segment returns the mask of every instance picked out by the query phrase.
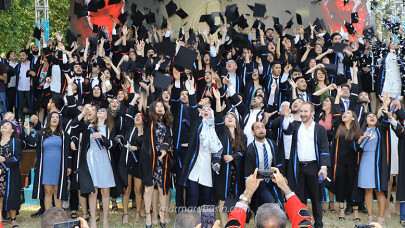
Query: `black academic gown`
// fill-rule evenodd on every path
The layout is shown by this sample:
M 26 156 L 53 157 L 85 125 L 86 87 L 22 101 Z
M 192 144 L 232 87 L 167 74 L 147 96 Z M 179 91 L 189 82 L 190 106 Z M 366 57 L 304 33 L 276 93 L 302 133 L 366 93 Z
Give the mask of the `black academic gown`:
M 244 184 L 245 180 L 243 170 L 243 159 L 245 156 L 245 151 L 235 151 L 235 148 L 232 147 L 230 140 L 224 121 L 223 112 L 215 112 L 215 129 L 224 149 L 221 155 L 230 155 L 233 157 L 233 161 L 227 163 L 221 158 L 219 175 L 215 176 L 214 183 L 214 197 L 217 199 L 224 200 L 230 197 L 228 192 L 233 180 L 231 176 L 231 168 L 234 168 L 236 171 L 236 180 L 235 187 L 232 191 L 233 198 L 237 199 L 244 189 Z M 246 146 L 247 140 L 246 136 L 242 132 L 242 140 L 244 145 Z
M 22 159 L 22 151 L 21 144 L 20 140 L 16 138 L 12 138 L 9 146 L 11 146 L 11 157 L 5 157 L 4 165 L 9 168 L 7 172 L 6 196 L 4 196 L 3 209 L 4 211 L 13 210 L 19 210 L 21 203 L 21 183 L 20 162 Z
M 298 192 L 299 186 L 298 180 L 299 174 L 299 161 L 297 151 L 297 140 L 299 127 L 301 126 L 302 121 L 295 121 L 292 123 L 290 123 L 288 129 L 284 131 L 287 134 L 293 134 L 292 141 L 292 145 L 290 155 L 289 163 L 287 169 L 287 177 L 289 185 L 292 191 Z M 323 166 L 330 167 L 330 162 L 329 147 L 327 133 L 324 127 L 316 123 L 315 122 L 314 135 L 314 139 L 315 151 L 318 165 L 319 169 Z
M 48 161 L 43 161 L 43 144 L 45 140 L 45 131 L 44 130 L 36 132 L 35 138 L 30 135 L 25 138 L 28 144 L 36 146 L 36 165 L 35 163 L 36 174 L 34 180 L 33 193 L 32 195 L 34 199 L 43 199 L 44 195 L 44 191 L 42 183 L 43 167 L 43 163 Z M 63 200 L 67 200 L 68 184 L 67 169 L 72 167 L 72 159 L 70 147 L 70 136 L 65 132 L 63 132 L 62 136 L 62 143 L 61 158 L 60 171 L 58 185 L 57 198 Z
M 402 130 L 396 132 L 399 138 L 398 147 L 398 155 L 399 169 L 397 186 L 396 197 L 397 201 L 405 201 L 405 166 L 402 164 L 405 164 L 405 134 L 403 125 L 405 120 L 405 111 L 402 109 L 396 112 L 399 121 L 402 126 L 401 125 Z

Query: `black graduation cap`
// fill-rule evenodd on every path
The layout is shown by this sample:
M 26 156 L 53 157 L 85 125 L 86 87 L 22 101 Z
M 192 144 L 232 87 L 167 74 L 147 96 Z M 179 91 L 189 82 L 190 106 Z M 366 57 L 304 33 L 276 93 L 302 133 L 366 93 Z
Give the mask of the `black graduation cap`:
M 253 11 L 254 11 L 255 7 L 255 6 L 248 4 L 247 6 Z
M 243 14 L 242 14 L 239 19 L 238 24 L 238 26 L 242 28 L 243 29 L 247 28 L 249 26 L 247 22 L 247 20 L 244 16 Z
M 98 41 L 98 37 L 94 35 L 90 35 L 89 40 L 90 46 L 90 48 L 92 51 L 96 51 Z
M 149 12 L 145 17 L 146 22 L 149 24 L 157 23 L 156 22 L 155 13 L 151 12 L 151 9 Z
M 194 61 L 196 60 L 198 53 L 189 49 L 185 47 L 181 46 L 174 60 L 174 62 L 175 64 L 190 70 L 194 69 L 193 68 Z
M 265 30 L 265 24 L 259 20 L 257 20 L 259 19 L 255 20 L 252 26 L 252 28 Z
M 242 34 L 238 33 L 237 38 L 238 43 L 237 41 L 237 43 L 239 48 L 241 49 L 245 48 L 251 50 L 252 50 L 252 45 L 247 34 Z
M 227 18 L 228 23 L 232 24 L 233 25 L 237 24 L 239 19 L 239 14 L 237 4 L 231 4 L 233 5 L 228 5 L 226 8 L 225 15 Z
M 294 23 L 293 22 L 293 18 L 295 17 L 292 17 L 288 22 L 286 26 L 284 27 L 288 29 L 291 28 Z
M 210 15 L 201 15 L 199 21 L 200 22 L 206 22 L 208 18 Z
M 121 3 L 122 0 L 109 0 L 108 6 L 109 5 L 117 4 Z
M 358 23 L 359 21 L 359 16 L 357 12 L 353 12 L 355 13 L 351 13 L 351 23 L 353 24 L 354 23 Z
M 167 13 L 169 17 L 175 14 L 177 9 L 177 5 L 171 0 L 166 6 Z
M 98 29 L 99 29 L 98 25 L 94 24 L 93 23 L 93 28 L 92 33 L 98 33 Z
M 349 34 L 351 34 L 351 35 L 355 33 L 356 31 L 352 24 L 347 22 L 345 24 L 346 29 L 347 29 Z
M 147 28 L 146 30 L 145 26 L 141 25 L 140 26 L 137 31 L 138 33 L 138 40 L 147 39 L 148 37 Z
M 168 56 L 173 57 L 175 54 L 176 48 L 176 44 L 170 41 L 170 39 L 163 39 L 163 41 L 162 42 L 155 45 L 158 56 L 159 55 L 163 54 L 164 56 Z
M 304 30 L 304 36 L 308 41 L 310 39 L 311 33 L 312 32 L 310 26 L 307 26 Z
M 196 40 L 194 32 L 192 28 L 190 26 L 189 31 L 189 39 L 187 41 L 188 44 L 193 44 Z
M 316 19 L 313 24 L 315 25 L 315 30 L 318 31 L 322 29 L 325 29 L 322 25 L 319 18 L 316 18 Z
M 278 17 L 274 17 L 273 15 L 272 19 L 273 18 L 274 25 L 279 24 L 280 24 L 279 18 Z
M 266 5 L 262 4 L 255 3 L 253 16 L 256 17 L 264 17 L 266 10 Z
M 371 40 L 374 36 L 375 32 L 373 27 L 370 27 L 363 31 L 364 38 L 369 39 L 367 40 Z
M 136 64 L 131 60 L 127 61 L 124 61 L 120 66 L 121 71 L 126 72 L 124 73 L 129 73 L 134 71 L 136 67 Z
M 139 10 L 137 11 L 131 15 L 131 18 L 133 22 L 133 26 L 134 25 L 138 27 L 141 25 L 144 19 L 144 16 Z
M 165 74 L 158 71 L 156 71 L 154 77 L 153 83 L 155 88 L 159 90 L 167 90 L 169 86 L 172 82 L 172 80 L 171 76 Z
M 74 12 L 77 16 L 79 18 L 87 16 L 88 14 L 86 7 L 86 5 L 83 5 L 79 3 L 78 4 L 75 0 L 74 11 Z
M 168 24 L 167 23 L 167 19 L 165 18 L 163 18 L 161 26 L 161 29 L 163 29 L 167 28 Z
M 176 13 L 180 18 L 184 19 L 189 16 L 183 9 L 178 9 L 180 10 L 176 11 Z
M 71 30 L 68 30 L 66 35 L 65 38 L 68 44 L 68 46 L 71 46 L 74 41 L 77 41 L 77 36 L 74 34 L 73 34 Z
M 135 13 L 137 9 L 137 6 L 134 1 L 131 6 L 131 13 Z
M 302 16 L 301 15 L 297 13 L 296 16 L 297 24 L 302 25 Z
M 224 15 L 223 17 L 222 13 L 219 13 L 220 21 L 221 19 L 222 24 L 225 24 Z
M 122 25 L 123 24 L 127 21 L 127 18 L 129 14 L 126 12 L 124 12 L 124 13 L 119 16 L 118 15 L 118 19 Z
M 210 29 L 210 34 L 212 34 L 216 32 L 218 30 L 219 26 L 215 25 L 215 21 L 213 16 L 211 15 L 202 15 L 200 19 L 200 22 L 205 22 L 209 25 Z
M 105 5 L 105 0 L 92 0 L 88 3 L 87 8 L 87 10 L 91 12 L 97 12 L 99 8 L 100 9 L 104 8 L 106 4 Z
M 332 48 L 336 54 L 337 53 L 343 52 L 343 51 L 346 47 L 347 45 L 343 43 L 339 43 L 337 42 L 333 44 Z
M 325 70 L 329 73 L 332 73 L 333 74 L 337 72 L 337 65 L 333 64 L 322 64 L 325 66 Z
M 41 30 L 37 27 L 35 27 L 34 30 L 33 36 L 38 40 L 42 39 L 41 38 Z
M 350 0 L 343 0 L 344 5 L 346 5 L 349 1 Z
M 278 33 L 281 37 L 282 35 L 283 26 L 280 24 L 276 24 L 275 23 L 274 28 Z

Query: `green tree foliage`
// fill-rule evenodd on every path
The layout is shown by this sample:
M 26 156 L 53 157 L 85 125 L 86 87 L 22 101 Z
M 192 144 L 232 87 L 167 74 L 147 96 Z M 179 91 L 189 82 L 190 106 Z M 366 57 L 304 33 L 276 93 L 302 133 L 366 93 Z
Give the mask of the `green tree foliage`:
M 13 0 L 9 9 L 0 11 L 0 53 L 2 56 L 7 52 L 11 50 L 18 51 L 24 48 L 29 37 L 33 32 L 35 25 L 35 0 Z M 69 19 L 69 9 L 70 7 L 69 0 L 48 0 L 49 8 L 50 30 L 50 38 L 53 38 L 55 32 L 60 32 L 61 34 L 65 34 L 69 28 L 70 24 Z

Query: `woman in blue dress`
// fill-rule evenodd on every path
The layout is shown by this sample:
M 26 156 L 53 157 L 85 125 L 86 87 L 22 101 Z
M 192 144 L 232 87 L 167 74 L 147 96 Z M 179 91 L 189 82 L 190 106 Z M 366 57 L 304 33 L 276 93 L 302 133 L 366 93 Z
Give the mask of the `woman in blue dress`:
M 35 199 L 44 199 L 45 211 L 52 207 L 52 200 L 54 200 L 56 207 L 62 207 L 62 201 L 67 199 L 67 193 L 68 189 L 67 184 L 67 178 L 71 173 L 71 167 L 72 163 L 70 154 L 70 137 L 64 132 L 59 113 L 55 112 L 52 112 L 47 116 L 45 129 L 36 133 L 34 139 L 29 133 L 25 140 L 31 145 L 35 146 L 37 151 L 36 167 L 37 173 L 34 178 L 33 197 Z
M 401 125 L 392 118 L 392 113 L 387 111 L 388 109 L 389 100 L 388 96 L 385 96 L 384 103 L 381 109 L 383 113 L 381 124 L 378 124 L 378 120 L 376 115 L 370 112 L 366 117 L 366 129 L 364 133 L 358 141 L 362 153 L 360 161 L 358 179 L 358 187 L 364 189 L 365 189 L 365 201 L 368 214 L 368 221 L 373 223 L 373 192 L 376 192 L 378 204 L 378 221 L 381 225 L 384 221 L 384 209 L 386 197 L 386 193 L 388 189 L 388 183 L 390 176 L 390 124 L 392 125 L 395 132 L 400 133 L 402 129 Z

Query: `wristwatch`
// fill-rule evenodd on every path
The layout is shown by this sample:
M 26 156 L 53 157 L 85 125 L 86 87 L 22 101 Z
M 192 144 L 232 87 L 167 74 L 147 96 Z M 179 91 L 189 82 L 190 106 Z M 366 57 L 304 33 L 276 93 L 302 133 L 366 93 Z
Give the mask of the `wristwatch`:
M 251 202 L 251 199 L 250 199 L 246 197 L 242 194 L 241 194 L 239 198 L 241 200 L 245 201 L 249 203 Z

